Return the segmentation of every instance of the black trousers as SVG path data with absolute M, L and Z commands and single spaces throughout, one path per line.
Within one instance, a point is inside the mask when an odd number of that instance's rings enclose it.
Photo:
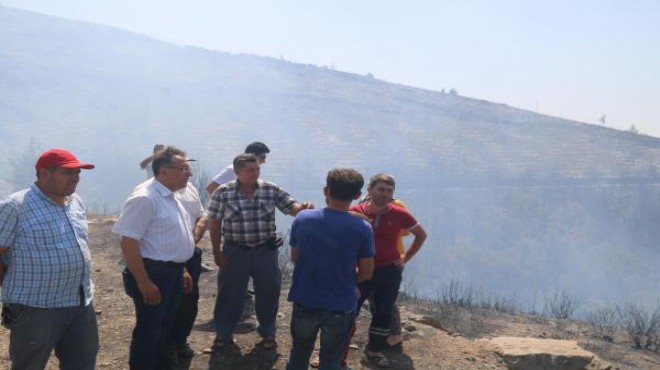
M 358 303 L 358 312 L 367 298 L 371 295 L 373 296 L 372 319 L 369 329 L 369 341 L 366 348 L 371 351 L 380 351 L 388 347 L 387 338 L 390 333 L 391 322 L 402 278 L 402 269 L 393 263 L 388 265 L 375 268 L 372 279 L 359 284 L 361 297 Z
M 200 248 L 196 247 L 193 255 L 185 264 L 187 271 L 191 275 L 193 284 L 192 291 L 181 295 L 177 311 L 170 334 L 169 343 L 178 347 L 185 345 L 194 325 L 198 312 L 199 290 L 199 279 L 201 274 L 202 252 Z

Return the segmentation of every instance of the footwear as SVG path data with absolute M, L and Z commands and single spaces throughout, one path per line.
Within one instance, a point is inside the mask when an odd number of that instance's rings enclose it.
M 230 339 L 224 339 L 219 337 L 215 337 L 217 338 L 213 341 L 212 349 L 215 350 L 220 350 L 225 348 L 229 346 L 234 346 L 235 344 L 233 340 L 234 339 L 228 338 Z
M 201 272 L 207 272 L 214 271 L 215 269 L 214 267 L 209 264 L 203 263 L 201 265 Z
M 177 350 L 177 354 L 179 358 L 184 359 L 188 359 L 192 358 L 195 354 L 195 352 L 190 346 L 187 342 L 185 345 L 180 346 Z
M 277 343 L 274 338 L 263 338 L 262 341 L 257 344 L 257 348 L 258 347 L 264 350 L 273 350 L 277 348 Z
M 320 360 L 319 356 L 316 355 L 312 357 L 309 362 L 310 367 L 315 368 L 319 368 L 320 366 Z
M 375 364 L 377 366 L 381 368 L 387 368 L 391 365 L 389 361 L 382 352 L 374 352 L 366 351 L 365 354 L 368 360 Z

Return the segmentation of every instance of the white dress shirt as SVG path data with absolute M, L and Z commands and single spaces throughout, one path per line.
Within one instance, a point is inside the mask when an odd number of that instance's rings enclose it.
M 193 255 L 194 245 L 190 216 L 181 203 L 176 198 L 174 193 L 154 178 L 152 178 L 137 186 L 127 200 L 120 216 L 112 231 L 117 234 L 138 240 L 142 257 L 162 261 L 169 261 L 181 263 L 185 262 Z

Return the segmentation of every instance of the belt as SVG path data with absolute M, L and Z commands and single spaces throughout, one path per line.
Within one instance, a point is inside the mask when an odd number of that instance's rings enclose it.
M 182 268 L 185 264 L 186 263 L 181 263 L 170 261 L 165 261 L 155 260 L 147 258 L 143 258 L 143 262 L 145 266 L 155 266 L 173 268 Z
M 239 249 L 248 251 L 264 247 L 274 244 L 275 238 L 271 238 L 260 244 L 254 245 L 256 246 L 251 246 L 243 244 L 235 243 L 230 241 L 226 242 L 226 245 L 234 247 Z

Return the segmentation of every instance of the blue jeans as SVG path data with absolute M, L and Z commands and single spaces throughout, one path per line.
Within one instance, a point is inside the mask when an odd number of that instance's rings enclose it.
M 275 338 L 276 330 L 276 321 L 281 288 L 281 273 L 278 262 L 278 250 L 273 246 L 265 246 L 250 250 L 242 249 L 231 244 L 224 244 L 223 251 L 229 263 L 226 269 L 221 269 L 218 275 L 218 292 L 214 312 L 214 320 L 217 336 L 225 340 L 231 339 L 235 328 L 242 316 L 244 300 L 249 278 L 252 277 L 255 294 L 255 310 L 258 322 L 257 332 L 264 338 Z
M 157 305 L 148 305 L 144 303 L 142 296 L 132 275 L 126 269 L 123 274 L 125 291 L 132 298 L 135 307 L 136 323 L 132 335 L 129 358 L 129 365 L 131 370 L 155 370 L 161 367 L 169 366 L 166 354 L 168 348 L 167 341 L 176 313 L 183 285 L 183 264 L 154 264 L 145 262 L 145 268 L 152 282 L 159 288 L 161 296 L 161 303 Z
M 290 328 L 293 341 L 286 370 L 307 370 L 318 332 L 321 331 L 320 362 L 320 370 L 341 370 L 340 364 L 344 350 L 347 347 L 355 313 L 355 309 L 341 312 L 307 308 L 294 303 Z
M 12 323 L 7 326 L 10 330 L 9 342 L 9 350 L 12 370 L 44 370 L 53 348 L 60 363 L 60 370 L 95 370 L 96 358 L 99 347 L 99 342 L 96 315 L 92 303 L 87 306 L 60 308 L 35 308 L 18 304 L 10 304 L 5 307 L 13 318 Z

